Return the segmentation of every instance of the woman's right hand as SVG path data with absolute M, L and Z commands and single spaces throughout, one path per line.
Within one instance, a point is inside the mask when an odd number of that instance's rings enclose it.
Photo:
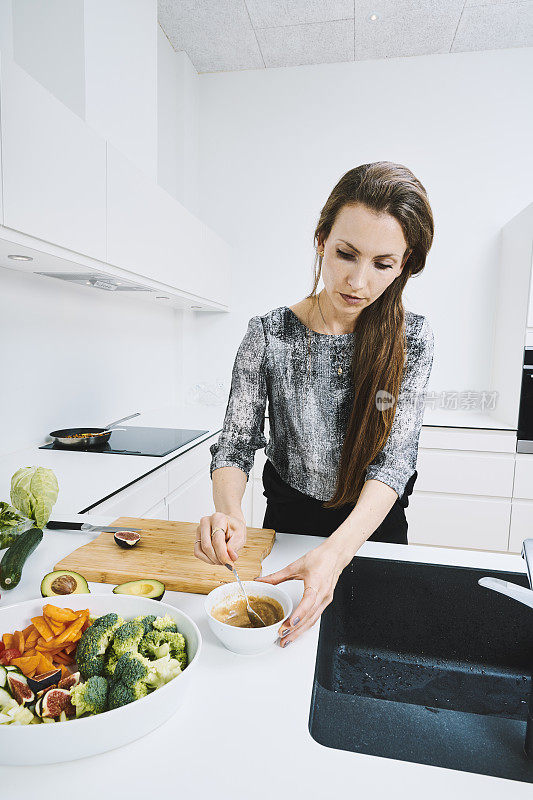
M 195 556 L 208 563 L 225 565 L 236 561 L 238 557 L 238 551 L 245 545 L 247 530 L 245 520 L 239 517 L 228 515 L 221 512 L 216 512 L 210 516 L 202 517 L 197 528 L 194 549 Z

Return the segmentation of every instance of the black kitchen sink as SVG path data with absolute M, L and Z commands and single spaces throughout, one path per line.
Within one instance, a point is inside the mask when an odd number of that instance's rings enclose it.
M 340 576 L 332 602 L 322 615 L 309 724 L 310 733 L 316 741 L 328 747 L 533 783 L 533 762 L 524 753 L 528 701 L 532 685 L 533 653 L 533 610 L 493 591 L 480 587 L 476 581 L 485 574 L 528 587 L 525 574 L 356 557 Z

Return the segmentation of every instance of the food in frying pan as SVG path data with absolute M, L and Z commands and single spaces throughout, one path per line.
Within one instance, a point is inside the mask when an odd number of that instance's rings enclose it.
M 61 438 L 70 439 L 68 438 L 76 439 L 83 438 L 87 438 L 106 435 L 109 431 L 105 430 L 100 432 L 95 432 L 70 434 L 61 436 Z

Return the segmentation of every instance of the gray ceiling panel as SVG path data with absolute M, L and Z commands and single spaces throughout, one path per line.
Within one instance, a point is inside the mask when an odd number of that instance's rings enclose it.
M 340 20 L 321 23 L 295 25 L 257 29 L 256 33 L 266 67 L 273 67 L 353 61 L 354 55 L 354 18 L 347 20 Z
M 533 1 L 527 2 L 510 2 L 503 4 L 495 4 L 480 6 L 470 6 L 464 9 L 451 52 L 533 46 Z
M 389 58 L 441 53 L 533 46 L 533 0 L 158 0 L 159 23 L 176 51 L 185 51 L 199 73 Z
M 250 16 L 251 24 L 256 28 L 322 22 L 354 18 L 354 0 L 267 0 L 246 0 L 246 6 Z
M 449 52 L 454 38 L 464 4 L 464 0 L 448 0 L 444 3 L 437 0 L 424 0 L 417 2 L 410 0 L 398 0 L 392 3 L 388 0 L 355 0 L 355 60 L 409 56 Z M 378 20 L 370 19 L 373 14 L 377 14 Z

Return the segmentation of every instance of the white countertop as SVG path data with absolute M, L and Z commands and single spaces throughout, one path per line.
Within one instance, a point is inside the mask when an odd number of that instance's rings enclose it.
M 424 411 L 423 422 L 423 426 L 449 427 L 464 428 L 516 431 L 516 426 L 510 426 L 508 422 L 503 421 L 499 419 L 493 414 L 476 410 L 430 408 L 428 405 Z
M 39 445 L 50 441 L 46 438 L 37 445 L 0 457 L 0 500 L 9 501 L 11 476 L 21 467 L 37 465 L 54 469 L 60 488 L 58 499 L 53 510 L 53 519 L 69 518 L 170 461 L 209 438 L 221 430 L 225 409 L 218 406 L 190 406 L 147 411 L 123 424 L 129 426 L 145 426 L 194 429 L 207 429 L 207 433 L 190 443 L 162 457 L 128 455 L 39 449 Z
M 434 800 L 471 798 L 483 793 L 484 800 L 531 798 L 530 784 L 325 748 L 313 740 L 307 731 L 319 628 L 318 624 L 285 650 L 275 645 L 266 653 L 253 657 L 238 656 L 226 650 L 211 633 L 203 612 L 203 595 L 167 592 L 164 601 L 182 609 L 198 623 L 204 642 L 194 687 L 181 709 L 163 726 L 134 743 L 104 754 L 72 762 L 36 767 L 0 767 L 1 796 L 18 800 L 55 800 L 63 795 L 80 800 L 97 796 L 119 800 L 167 796 L 194 800 L 208 798 L 248 800 L 297 797 L 324 800 L 329 797 L 388 797 L 409 800 L 430 796 Z M 516 555 L 367 542 L 359 555 L 525 572 L 523 560 Z M 10 592 L 3 592 L 0 603 L 18 602 L 36 596 L 42 575 L 66 554 L 87 541 L 87 534 L 72 532 L 45 532 L 45 539 L 26 564 L 22 583 Z M 264 563 L 263 575 L 281 568 L 323 541 L 315 537 L 278 534 L 274 548 Z M 283 584 L 296 604 L 301 596 L 301 582 L 294 581 Z M 92 591 L 111 591 L 111 586 L 90 584 Z M 99 524 L 110 523 L 110 518 L 92 519 Z

